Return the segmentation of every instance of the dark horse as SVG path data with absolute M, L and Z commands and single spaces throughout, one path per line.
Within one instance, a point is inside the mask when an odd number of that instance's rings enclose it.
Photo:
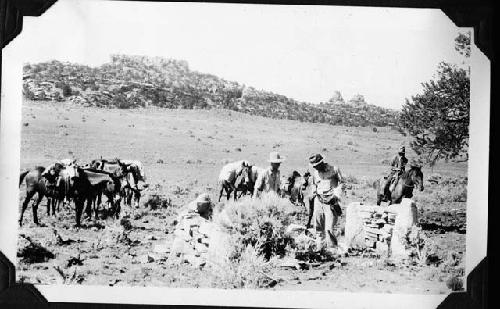
M 32 205 L 33 219 L 34 223 L 38 225 L 39 223 L 37 211 L 38 207 L 44 196 L 48 198 L 47 212 L 49 216 L 52 208 L 52 215 L 55 215 L 55 211 L 56 205 L 62 198 L 59 193 L 59 189 L 56 184 L 57 176 L 42 176 L 42 174 L 45 170 L 45 167 L 38 166 L 33 169 L 20 173 L 19 187 L 25 179 L 26 184 L 26 196 L 22 206 L 22 208 L 19 220 L 19 225 L 22 226 L 24 213 L 30 201 L 36 193 L 37 194 L 37 198 Z M 53 179 L 49 179 L 47 178 L 53 177 Z
M 251 175 L 251 166 L 244 166 L 241 170 L 236 176 L 235 182 L 231 184 L 227 181 L 221 182 L 220 187 L 221 185 L 219 197 L 219 203 L 224 191 L 225 191 L 227 196 L 227 200 L 229 200 L 231 193 L 234 193 L 234 200 L 239 199 L 237 194 L 239 190 L 241 192 L 240 197 L 244 194 L 247 194 L 248 192 L 253 193 L 253 183 Z
M 77 168 L 76 175 L 73 179 L 72 194 L 74 198 L 76 214 L 76 226 L 80 226 L 81 219 L 84 209 L 88 218 L 91 219 L 93 209 L 96 220 L 98 216 L 99 205 L 103 194 L 107 197 L 110 208 L 113 212 L 113 216 L 119 216 L 121 198 L 120 197 L 121 185 L 120 178 L 122 175 L 121 169 L 112 174 L 101 170 Z
M 382 192 L 388 179 L 385 177 L 379 180 L 375 181 L 374 186 L 377 191 L 377 205 L 380 205 L 382 201 L 386 202 L 387 201 L 391 204 L 396 204 L 401 202 L 402 198 L 409 198 L 413 197 L 413 190 L 415 186 L 418 186 L 420 191 L 424 191 L 423 180 L 423 174 L 420 166 L 411 166 L 411 168 L 403 173 L 399 178 L 397 183 L 394 187 L 393 191 L 386 190 L 386 192 Z
M 139 204 L 141 196 L 141 190 L 138 185 L 140 181 L 144 183 L 143 184 L 142 188 L 146 188 L 149 186 L 143 182 L 146 182 L 143 176 L 142 176 L 138 166 L 134 165 L 129 165 L 125 167 L 125 173 L 122 179 L 122 184 L 121 182 L 122 189 L 121 193 L 126 205 L 132 207 L 132 200 L 135 207 L 139 207 Z
M 302 175 L 296 171 L 293 171 L 292 175 L 289 180 L 289 184 L 287 188 L 284 188 L 283 192 L 287 195 L 289 195 L 289 198 L 292 203 L 305 207 L 308 213 L 308 220 L 306 226 L 308 229 L 311 225 L 314 208 L 314 197 L 312 191 L 312 175 L 307 171 Z

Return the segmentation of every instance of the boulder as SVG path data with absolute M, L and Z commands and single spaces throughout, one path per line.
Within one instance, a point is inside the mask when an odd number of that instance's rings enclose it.
M 388 212 L 392 213 L 396 215 L 394 227 L 392 232 L 391 247 L 391 256 L 396 257 L 405 258 L 408 256 L 408 252 L 406 248 L 406 239 L 412 228 L 412 226 L 416 225 L 418 218 L 418 213 L 417 209 L 416 204 L 412 199 L 404 198 L 403 199 L 400 204 L 394 204 L 387 207 Z

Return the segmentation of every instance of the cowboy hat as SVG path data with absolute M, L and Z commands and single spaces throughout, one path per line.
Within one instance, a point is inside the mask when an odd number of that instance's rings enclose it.
M 314 167 L 322 163 L 323 163 L 323 156 L 320 154 L 315 154 L 311 156 L 310 155 L 309 160 L 310 164 Z
M 189 208 L 201 214 L 205 213 L 210 210 L 213 206 L 213 204 L 209 195 L 205 193 L 202 193 L 191 203 Z
M 269 156 L 269 158 L 268 162 L 273 163 L 281 163 L 286 160 L 277 152 L 271 152 Z

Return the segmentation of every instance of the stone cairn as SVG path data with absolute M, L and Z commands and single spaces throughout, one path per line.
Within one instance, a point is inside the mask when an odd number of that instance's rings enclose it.
M 359 202 L 355 202 L 348 205 L 346 213 L 345 240 L 347 247 L 361 249 L 371 248 L 382 254 L 393 257 L 407 258 L 410 253 L 408 246 L 407 237 L 417 222 L 417 210 L 415 202 L 410 199 L 404 198 L 400 204 L 395 204 L 388 206 L 365 205 Z
M 363 228 L 365 233 L 365 239 L 367 247 L 376 249 L 378 247 L 382 247 L 385 243 L 389 244 L 392 236 L 392 232 L 394 227 L 396 215 L 395 213 L 390 212 L 386 209 L 378 209 L 374 210 L 370 209 L 359 209 L 359 215 L 362 220 L 363 224 Z
M 185 263 L 195 267 L 203 267 L 208 263 L 221 264 L 226 261 L 230 252 L 229 243 L 229 235 L 217 224 L 204 218 L 195 212 L 186 212 L 180 214 L 178 218 L 178 222 L 174 233 L 175 237 L 172 246 L 169 258 L 169 262 L 178 264 Z

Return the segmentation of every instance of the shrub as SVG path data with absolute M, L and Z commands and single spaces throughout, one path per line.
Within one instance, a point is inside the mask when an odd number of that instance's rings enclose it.
M 40 244 L 34 241 L 29 237 L 23 234 L 20 234 L 20 237 L 27 241 L 28 245 L 24 246 L 19 246 L 17 253 L 17 257 L 19 257 L 22 262 L 30 264 L 33 263 L 41 263 L 46 262 L 50 259 L 55 258 L 55 255 Z
M 463 281 L 461 278 L 454 276 L 453 276 L 449 278 L 446 283 L 447 287 L 451 289 L 453 291 L 459 291 L 463 290 Z
M 359 183 L 359 181 L 355 176 L 351 175 L 346 175 L 345 177 L 344 175 L 344 180 L 346 183 L 357 184 Z
M 227 225 L 227 218 L 231 223 L 229 229 L 235 241 L 235 247 L 232 256 L 232 260 L 238 260 L 247 246 L 254 246 L 259 254 L 263 256 L 265 260 L 269 260 L 273 256 L 285 256 L 286 247 L 291 243 L 291 238 L 285 235 L 286 227 L 291 223 L 293 218 L 297 213 L 297 208 L 286 199 L 282 199 L 275 194 L 263 194 L 260 199 L 243 198 L 235 202 L 229 202 L 226 206 L 223 212 L 225 217 L 220 214 L 214 216 L 214 220 L 222 225 Z
M 153 194 L 155 195 L 150 196 L 148 200 L 144 203 L 145 207 L 148 207 L 153 210 L 155 209 L 162 208 L 168 208 L 172 206 L 172 202 L 170 198 L 157 194 Z
M 70 86 L 66 84 L 63 84 L 61 88 L 62 88 L 63 95 L 64 97 L 68 97 L 72 95 L 73 93 L 73 92 Z
M 211 275 L 210 280 L 214 286 L 226 288 L 262 288 L 274 286 L 277 282 L 267 275 L 271 270 L 272 265 L 263 258 L 255 247 L 249 245 L 243 247 L 237 259 L 229 260 L 221 265 L 213 265 L 209 272 Z

